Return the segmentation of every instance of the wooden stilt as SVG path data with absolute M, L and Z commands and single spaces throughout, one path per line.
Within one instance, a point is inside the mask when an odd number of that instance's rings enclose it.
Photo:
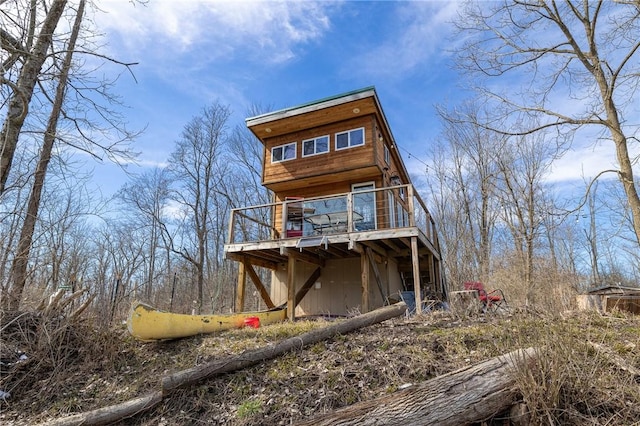
M 363 250 L 360 255 L 361 263 L 361 277 L 362 297 L 362 301 L 361 305 L 362 312 L 360 313 L 365 313 L 369 312 L 369 308 L 370 304 L 369 299 L 369 264 L 368 257 L 365 251 Z
M 295 280 L 295 271 L 296 259 L 292 256 L 288 255 L 287 278 L 287 287 L 288 291 L 287 304 L 287 316 L 290 321 L 295 321 L 295 309 L 296 305 L 295 301 L 296 297 Z
M 238 267 L 238 277 L 236 293 L 235 312 L 244 312 L 245 291 L 246 273 L 245 266 L 244 262 L 239 262 Z
M 422 300 L 420 280 L 419 259 L 417 237 L 411 237 L 411 245 L 413 277 L 415 298 L 416 308 L 416 314 L 422 314 Z

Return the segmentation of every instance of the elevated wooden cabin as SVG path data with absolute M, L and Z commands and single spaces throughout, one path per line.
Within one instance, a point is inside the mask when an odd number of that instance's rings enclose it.
M 426 206 L 412 185 L 374 88 L 370 87 L 302 105 L 246 119 L 247 126 L 264 145 L 262 184 L 272 192 L 273 203 L 232 210 L 228 239 L 224 247 L 227 258 L 240 262 L 235 310 L 243 311 L 246 277 L 250 277 L 268 307 L 286 303 L 289 318 L 302 315 L 344 315 L 355 312 L 366 312 L 410 294 L 419 312 L 423 306 L 422 299 L 443 300 L 447 297 L 441 270 L 441 258 L 435 224 Z M 268 268 L 272 271 L 269 291 L 254 267 Z

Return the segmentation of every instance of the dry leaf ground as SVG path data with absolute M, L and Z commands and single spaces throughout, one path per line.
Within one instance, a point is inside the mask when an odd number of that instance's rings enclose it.
M 640 424 L 640 378 L 616 365 L 609 354 L 615 353 L 628 366 L 640 369 L 640 318 L 623 315 L 603 316 L 597 313 L 576 312 L 559 315 L 526 312 L 458 317 L 446 312 L 436 312 L 425 316 L 395 319 L 304 348 L 248 369 L 210 379 L 197 386 L 177 391 L 152 410 L 126 420 L 122 424 L 155 425 L 290 425 L 302 419 L 395 391 L 409 383 L 416 383 L 518 348 L 539 346 L 545 355 L 534 369 L 518 372 L 519 386 L 530 411 L 528 424 L 601 425 Z M 168 342 L 144 343 L 133 340 L 122 327 L 100 332 L 87 320 L 70 322 L 28 313 L 10 315 L 6 313 L 1 316 L 0 355 L 0 389 L 12 395 L 4 401 L 0 400 L 0 423 L 8 425 L 30 425 L 58 417 L 90 410 L 126 401 L 156 388 L 162 376 L 220 357 L 267 345 L 326 324 L 324 320 L 303 320 L 254 329 L 248 328 Z M 597 350 L 592 342 L 613 350 L 608 354 Z

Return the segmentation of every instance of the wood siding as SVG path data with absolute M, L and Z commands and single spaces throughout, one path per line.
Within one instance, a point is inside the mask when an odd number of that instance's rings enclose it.
M 365 175 L 373 175 L 382 173 L 376 161 L 372 133 L 372 124 L 373 116 L 350 119 L 313 129 L 305 130 L 264 140 L 265 146 L 263 176 L 262 184 L 273 190 L 278 190 L 278 183 L 290 181 L 298 181 L 297 186 L 307 186 L 305 179 L 341 173 L 344 179 L 357 179 Z M 335 134 L 341 132 L 364 127 L 365 145 L 335 151 Z M 324 135 L 329 136 L 329 152 L 319 154 L 306 157 L 302 157 L 302 141 Z M 273 163 L 271 156 L 272 148 L 289 143 L 296 143 L 296 159 L 289 160 Z M 327 178 L 314 180 L 315 184 L 325 182 Z M 334 176 L 332 182 L 336 181 Z

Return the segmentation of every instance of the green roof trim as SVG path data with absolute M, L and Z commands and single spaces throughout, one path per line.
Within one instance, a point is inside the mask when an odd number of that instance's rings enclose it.
M 348 98 L 358 94 L 373 91 L 375 96 L 378 97 L 374 86 L 370 86 L 363 88 L 340 94 L 328 97 L 291 107 L 289 107 L 271 112 L 244 119 L 247 124 L 251 121 L 265 122 L 268 117 L 273 116 L 282 116 L 289 112 L 314 106 L 315 105 L 319 105 L 325 103 L 330 103 L 333 101 L 343 98 Z

